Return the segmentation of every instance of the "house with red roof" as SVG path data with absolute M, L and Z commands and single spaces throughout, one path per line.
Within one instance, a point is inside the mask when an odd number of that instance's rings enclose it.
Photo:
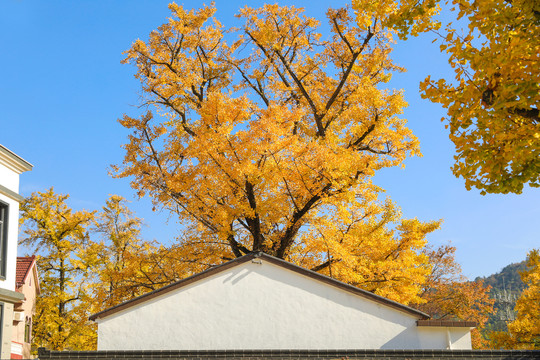
M 32 328 L 32 320 L 35 313 L 37 296 L 40 294 L 39 279 L 35 255 L 26 257 L 18 257 L 16 269 L 16 291 L 24 295 L 24 299 L 15 305 L 14 310 L 12 334 L 12 348 L 11 359 L 26 359 L 31 358 Z

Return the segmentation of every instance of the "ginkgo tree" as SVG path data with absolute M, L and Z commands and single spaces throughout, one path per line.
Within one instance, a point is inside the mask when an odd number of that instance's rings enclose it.
M 87 319 L 91 314 L 168 284 L 179 278 L 178 272 L 183 271 L 181 267 L 174 265 L 174 247 L 167 248 L 142 240 L 139 236 L 141 220 L 133 215 L 122 196 L 112 195 L 107 201 L 101 212 L 71 209 L 67 203 L 70 196 L 56 193 L 52 188 L 43 192 L 35 192 L 21 203 L 21 218 L 22 232 L 20 242 L 30 252 L 37 255 L 37 263 L 39 268 L 41 293 L 37 300 L 32 332 L 33 348 L 46 347 L 53 350 L 94 350 L 96 346 L 96 324 Z
M 127 206 L 125 199 L 117 195 L 112 195 L 106 202 L 101 211 L 96 217 L 94 234 L 102 237 L 101 241 L 93 241 L 87 252 L 95 257 L 91 267 L 93 275 L 92 289 L 95 312 L 117 304 L 141 294 L 141 290 L 137 280 L 140 270 L 141 258 L 145 258 L 146 253 L 144 249 L 152 245 L 141 241 L 140 234 L 142 220 L 134 216 Z
M 420 84 L 424 97 L 440 104 L 447 109 L 450 138 L 455 145 L 457 153 L 453 170 L 454 174 L 464 178 L 466 188 L 476 187 L 484 193 L 521 193 L 525 184 L 535 188 L 540 185 L 540 2 L 527 0 L 453 0 L 454 15 L 466 23 L 467 28 L 463 31 L 453 24 L 448 24 L 446 31 L 439 32 L 442 43 L 439 48 L 449 54 L 449 62 L 455 71 L 455 79 L 443 79 L 435 80 L 429 77 Z
M 36 315 L 33 319 L 33 344 L 39 346 L 45 346 L 58 350 L 72 349 L 79 350 L 95 347 L 96 337 L 95 332 L 87 317 L 88 313 L 91 308 L 90 296 L 86 288 L 87 270 L 88 265 L 87 258 L 88 232 L 95 214 L 87 211 L 74 211 L 65 204 L 69 196 L 55 193 L 52 188 L 44 192 L 35 192 L 21 203 L 21 215 L 20 220 L 24 230 L 22 234 L 20 243 L 37 255 L 37 264 L 39 268 L 41 293 L 36 303 Z
M 400 116 L 406 104 L 401 91 L 385 88 L 393 72 L 402 71 L 391 60 L 392 33 L 383 19 L 387 15 L 374 3 L 366 12 L 368 16 L 363 27 L 357 26 L 356 17 L 346 8 L 326 11 L 331 35 L 325 40 L 318 31 L 319 21 L 304 15 L 301 8 L 269 5 L 256 9 L 244 7 L 238 15 L 239 26 L 232 41 L 225 42 L 226 29 L 213 16 L 216 10 L 213 5 L 197 10 L 187 10 L 173 3 L 169 21 L 150 34 L 148 41 L 137 40 L 127 52 L 125 62 L 136 65 L 147 113 L 137 118 L 126 115 L 119 122 L 131 131 L 123 164 L 115 168 L 117 177 L 131 177 L 131 184 L 140 196 L 150 195 L 156 207 L 173 211 L 185 225 L 178 248 L 178 258 L 193 266 L 193 271 L 254 251 L 264 252 L 360 285 L 370 277 L 372 289 L 406 303 L 415 299 L 421 282 L 429 271 L 428 258 L 422 252 L 426 234 L 437 228 L 439 224 L 401 219 L 394 205 L 377 201 L 380 190 L 370 181 L 378 169 L 400 165 L 407 156 L 419 154 L 418 142 Z M 382 289 L 393 280 L 394 285 L 414 290 Z M 374 268 L 378 258 L 381 266 Z
M 93 240 L 89 242 L 85 252 L 88 266 L 91 273 L 88 289 L 91 294 L 92 311 L 95 313 L 150 291 L 158 289 L 179 279 L 184 271 L 182 263 L 176 260 L 177 252 L 175 246 L 158 246 L 155 241 L 146 241 L 139 237 L 143 221 L 134 215 L 127 205 L 127 201 L 123 197 L 112 194 L 95 218 L 95 224 L 91 230 Z

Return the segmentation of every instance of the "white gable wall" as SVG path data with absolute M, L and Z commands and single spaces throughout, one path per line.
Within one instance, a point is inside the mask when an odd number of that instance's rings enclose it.
M 5 278 L 0 279 L 0 288 L 6 289 L 11 291 L 15 291 L 15 278 L 17 250 L 19 206 L 19 202 L 8 196 L 0 192 L 0 201 L 3 203 L 8 205 L 8 222 L 7 226 L 8 230 L 7 237 L 7 252 L 5 257 L 6 265 L 6 271 Z M 8 168 L 2 161 L 2 154 L 0 154 L 0 185 L 17 194 L 19 190 L 19 173 L 15 172 L 12 168 Z
M 257 258 L 259 264 L 249 261 L 127 309 L 98 320 L 98 350 L 150 350 L 154 349 L 171 350 L 281 349 L 394 349 L 447 348 L 446 328 L 420 328 L 416 326 L 417 317 L 336 288 Z M 457 339 L 464 336 L 457 334 L 453 337 Z M 461 329 L 468 334 L 469 329 Z
M 1 178 L 0 185 L 1 185 L 5 187 L 14 192 L 18 193 L 19 189 L 19 174 L 8 168 L 1 162 L 0 163 L 0 180 Z
M 24 172 L 32 169 L 32 165 L 28 163 L 10 151 L 0 144 L 0 200 L 2 207 L 6 206 L 7 210 L 7 230 L 7 237 L 3 239 L 6 252 L 1 249 L 0 254 L 5 266 L 5 274 L 0 275 L 0 309 L 2 313 L 0 317 L 0 358 L 10 358 L 12 351 L 12 345 L 11 341 L 13 322 L 13 313 L 14 305 L 20 302 L 24 299 L 23 295 L 15 291 L 16 266 L 17 248 L 19 207 L 19 201 L 23 200 L 19 193 L 19 175 Z

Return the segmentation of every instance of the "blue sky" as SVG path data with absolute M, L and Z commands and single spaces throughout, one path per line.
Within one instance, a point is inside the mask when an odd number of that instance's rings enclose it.
M 139 83 L 133 76 L 135 68 L 120 64 L 124 52 L 137 37 L 143 39 L 169 17 L 166 0 L 132 0 L 118 1 L 96 0 L 61 1 L 1 0 L 0 5 L 0 39 L 2 79 L 0 83 L 0 143 L 35 165 L 33 171 L 22 175 L 20 192 L 24 195 L 54 187 L 57 192 L 72 195 L 69 204 L 76 209 L 99 209 L 110 194 L 120 194 L 133 202 L 129 205 L 146 223 L 143 234 L 146 239 L 167 243 L 174 237 L 180 225 L 166 213 L 152 212 L 149 199 L 137 200 L 126 179 L 112 179 L 108 174 L 109 165 L 122 162 L 123 152 L 120 146 L 126 142 L 127 132 L 115 121 L 125 113 L 136 115 L 139 98 Z M 509 263 L 523 260 L 530 249 L 540 246 L 538 231 L 540 189 L 526 189 L 522 195 L 480 195 L 478 190 L 466 191 L 462 180 L 454 177 L 449 169 L 453 162 L 454 148 L 440 119 L 445 114 L 441 107 L 420 98 L 417 84 L 430 73 L 434 78 L 451 76 L 451 70 L 429 35 L 397 44 L 393 59 L 409 71 L 394 76 L 390 86 L 404 89 L 409 106 L 404 115 L 415 135 L 420 139 L 423 156 L 407 160 L 405 169 L 394 168 L 384 170 L 375 177 L 375 181 L 402 209 L 405 217 L 416 217 L 422 220 L 443 219 L 442 229 L 430 235 L 429 240 L 435 246 L 450 242 L 457 247 L 457 258 L 465 275 L 472 279 L 496 272 Z M 217 18 L 226 26 L 234 23 L 233 15 L 244 5 L 257 6 L 265 1 L 233 1 L 217 0 Z M 305 6 L 308 14 L 322 20 L 329 1 L 310 0 L 306 1 L 282 1 L 278 3 Z M 177 1 L 188 8 L 201 7 L 201 1 Z M 347 2 L 335 0 L 332 4 L 335 8 Z

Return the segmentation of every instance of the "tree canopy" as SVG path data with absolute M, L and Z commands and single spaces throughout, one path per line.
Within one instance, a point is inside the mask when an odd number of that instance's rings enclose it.
M 369 26 L 360 28 L 348 9 L 328 10 L 327 17 L 331 32 L 330 39 L 323 39 L 318 31 L 319 21 L 305 16 L 302 9 L 269 5 L 256 9 L 245 7 L 238 16 L 242 24 L 236 31 L 237 38 L 229 44 L 225 41 L 226 30 L 214 17 L 214 6 L 189 11 L 171 3 L 172 17 L 145 41 L 137 40 L 127 52 L 125 62 L 135 64 L 144 96 L 143 104 L 153 108 L 138 119 L 125 115 L 120 123 L 131 130 L 124 163 L 117 168 L 117 177 L 132 177 L 132 186 L 142 195 L 149 194 L 157 207 L 172 210 L 187 227 L 181 238 L 185 259 L 194 262 L 218 262 L 258 250 L 318 270 L 337 272 L 342 264 L 351 273 L 346 278 L 352 281 L 352 268 L 367 263 L 371 255 L 387 259 L 406 259 L 399 269 L 425 269 L 427 260 L 419 251 L 425 243 L 424 235 L 436 228 L 439 224 L 397 219 L 395 205 L 378 203 L 379 188 L 372 184 L 371 177 L 381 168 L 400 165 L 406 157 L 419 153 L 418 142 L 400 116 L 405 105 L 401 91 L 384 88 L 393 71 L 402 71 L 390 58 L 392 35 L 375 14 Z M 361 246 L 360 234 L 373 235 L 378 247 Z
M 86 246 L 88 241 L 88 231 L 94 218 L 94 212 L 74 211 L 65 204 L 69 196 L 56 194 L 52 188 L 45 192 L 35 192 L 21 203 L 21 216 L 20 220 L 24 227 L 21 243 L 37 255 L 37 263 L 39 267 L 41 294 L 36 303 L 36 315 L 33 322 L 33 343 L 38 346 L 49 346 L 57 350 L 90 348 L 95 346 L 96 337 L 95 332 L 87 318 L 89 307 L 89 294 L 85 287 L 87 260 Z
M 540 7 L 539 1 L 519 0 L 453 0 L 457 17 L 466 19 L 468 28 L 463 34 L 450 23 L 445 32 L 441 32 L 441 50 L 449 54 L 449 61 L 455 72 L 455 80 L 445 79 L 434 80 L 429 77 L 420 85 L 424 97 L 441 104 L 447 109 L 450 138 L 455 145 L 457 153 L 453 170 L 454 174 L 464 178 L 466 188 L 476 187 L 484 193 L 521 193 L 525 184 L 535 187 L 540 186 Z

